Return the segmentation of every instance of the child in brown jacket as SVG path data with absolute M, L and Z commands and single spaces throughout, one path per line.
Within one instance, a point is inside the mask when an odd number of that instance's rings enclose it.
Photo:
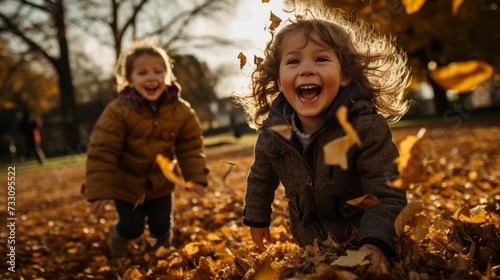
M 271 241 L 269 228 L 271 221 L 272 205 L 277 187 L 282 183 L 287 198 L 291 234 L 302 247 L 311 244 L 316 239 L 320 245 L 327 239 L 330 232 L 340 242 L 346 241 L 353 232 L 358 232 L 357 239 L 361 251 L 371 251 L 371 270 L 380 265 L 389 266 L 387 258 L 394 256 L 395 219 L 407 202 L 405 192 L 386 185 L 398 177 L 398 171 L 394 161 L 398 156 L 397 146 L 393 142 L 389 122 L 395 122 L 407 111 L 408 103 L 404 98 L 404 89 L 409 85 L 409 70 L 406 65 L 406 55 L 392 41 L 350 22 L 339 12 L 322 7 L 315 7 L 302 11 L 296 6 L 296 16 L 288 21 L 273 37 L 264 51 L 265 58 L 252 74 L 252 93 L 233 96 L 246 110 L 249 122 L 260 131 L 255 147 L 255 158 L 248 176 L 244 210 L 244 224 L 251 227 L 252 240 L 263 251 Z M 339 106 L 348 106 L 348 119 L 358 134 L 362 144 L 351 148 L 347 153 L 348 170 L 324 163 L 323 146 L 333 140 L 345 135 L 335 116 Z M 380 204 L 364 209 L 351 206 L 345 202 L 366 194 L 374 194 L 379 200 Z M 288 124 L 293 130 L 292 137 L 289 141 L 269 127 Z
M 141 235 L 147 222 L 151 237 L 156 240 L 157 246 L 170 246 L 172 219 L 171 215 L 174 184 L 166 179 L 156 161 L 156 156 L 160 154 L 172 160 L 177 158 L 185 180 L 194 182 L 194 192 L 204 195 L 204 187 L 207 183 L 207 173 L 205 156 L 203 152 L 203 139 L 199 121 L 194 111 L 188 103 L 180 97 L 181 87 L 175 80 L 169 58 L 164 50 L 152 44 L 138 42 L 120 56 L 115 72 L 120 95 L 107 106 L 94 126 L 87 152 L 86 177 L 86 195 L 88 200 L 92 202 L 90 212 L 99 213 L 109 201 L 113 200 L 119 217 L 112 227 L 110 235 L 110 248 L 113 256 L 123 256 L 126 252 L 128 241 Z M 136 203 L 144 195 L 145 201 L 135 208 Z

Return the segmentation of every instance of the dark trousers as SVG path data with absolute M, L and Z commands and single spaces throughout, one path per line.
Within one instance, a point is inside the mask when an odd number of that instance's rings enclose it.
M 171 228 L 173 224 L 172 209 L 172 204 L 173 196 L 169 194 L 169 196 L 157 199 L 145 200 L 144 203 L 138 206 L 133 210 L 135 205 L 127 202 L 115 199 L 115 206 L 119 216 L 118 220 L 114 225 L 117 235 L 126 239 L 134 239 L 140 236 L 143 232 L 147 220 L 148 227 L 150 232 L 150 236 L 157 239 L 164 239 L 168 240 L 171 236 Z

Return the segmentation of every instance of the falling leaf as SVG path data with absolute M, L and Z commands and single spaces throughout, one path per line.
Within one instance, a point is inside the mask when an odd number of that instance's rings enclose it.
M 282 20 L 277 16 L 271 12 L 270 11 L 270 16 L 269 20 L 271 21 L 270 30 L 275 30 L 280 24 Z
M 397 217 L 395 223 L 395 230 L 398 237 L 402 235 L 404 231 L 405 226 L 411 223 L 415 218 L 417 213 L 421 212 L 423 208 L 423 203 L 420 201 L 414 201 L 409 203 L 405 206 Z
M 247 59 L 245 55 L 241 52 L 237 55 L 239 56 L 237 57 L 240 61 L 240 69 L 241 69 L 246 65 Z
M 422 128 L 417 134 L 416 136 L 410 135 L 400 142 L 399 146 L 400 156 L 395 161 L 398 166 L 398 170 L 400 174 L 399 178 L 393 182 L 387 182 L 388 185 L 401 189 L 409 189 L 412 184 L 420 182 L 425 177 L 425 168 L 424 164 L 428 153 L 424 147 L 424 136 L 426 132 L 426 128 Z
M 171 161 L 170 159 L 160 154 L 158 154 L 156 158 L 156 160 L 162 171 L 162 172 L 167 179 L 173 183 L 179 186 L 184 188 L 189 189 L 193 188 L 194 184 L 191 182 L 185 182 L 183 178 L 179 176 L 175 173 L 175 169 L 177 162 L 176 160 Z
M 430 64 L 430 72 L 433 80 L 444 89 L 455 91 L 459 93 L 464 93 L 468 92 L 487 81 L 492 76 L 494 71 L 492 66 L 485 62 L 474 60 L 452 63 L 446 66 L 436 67 L 435 64 Z
M 347 107 L 341 106 L 337 111 L 336 115 L 339 123 L 346 135 L 342 137 L 329 142 L 323 147 L 324 157 L 325 164 L 332 165 L 339 165 L 342 169 L 346 170 L 348 167 L 346 153 L 354 144 L 361 145 L 361 141 L 357 133 L 347 119 L 347 115 L 348 111 Z
M 262 0 L 262 3 L 269 3 L 270 0 Z
M 362 266 L 366 265 L 370 263 L 369 260 L 364 259 L 371 253 L 364 251 L 359 251 L 347 250 L 347 255 L 345 256 L 341 256 L 333 262 L 332 261 L 331 265 L 334 265 L 346 267 L 351 267 Z
M 136 202 L 134 208 L 131 210 L 133 211 L 139 206 L 144 203 L 145 199 L 145 194 L 146 196 L 145 192 Z
M 347 204 L 363 209 L 369 207 L 379 204 L 379 201 L 377 197 L 372 194 L 367 194 L 360 197 L 346 201 Z
M 260 66 L 264 59 L 255 55 L 254 56 L 254 64 L 258 67 Z
M 292 135 L 292 130 L 293 130 L 291 125 L 276 125 L 268 128 L 268 130 L 276 132 L 286 139 L 289 140 L 291 139 Z
M 452 5 L 452 9 L 453 15 L 457 15 L 458 14 L 458 10 L 463 2 L 465 0 L 453 0 Z
M 402 0 L 402 2 L 401 2 L 405 8 L 406 13 L 408 14 L 412 14 L 418 12 L 423 5 L 425 4 L 426 0 Z
M 222 180 L 224 183 L 227 177 L 231 172 L 233 168 L 236 164 L 230 162 L 226 162 L 222 161 L 224 163 L 229 164 L 229 168 L 228 169 L 222 176 Z

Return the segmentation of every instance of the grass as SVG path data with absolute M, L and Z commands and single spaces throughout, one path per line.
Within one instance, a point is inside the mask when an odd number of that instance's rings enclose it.
M 48 158 L 41 166 L 36 159 L 31 160 L 0 165 L 0 170 L 7 171 L 8 167 L 16 166 L 16 171 L 26 171 L 41 168 L 41 169 L 58 167 L 64 165 L 74 164 L 79 163 L 84 163 L 86 159 L 86 153 L 79 154 L 75 154 Z M 242 144 L 251 143 L 255 142 L 256 134 L 246 134 L 239 138 L 234 137 L 233 135 L 228 133 L 229 134 L 223 134 L 206 137 L 204 139 L 204 143 L 207 148 L 230 144 Z

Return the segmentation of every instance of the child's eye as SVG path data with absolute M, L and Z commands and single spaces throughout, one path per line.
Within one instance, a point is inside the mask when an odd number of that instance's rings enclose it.
M 323 62 L 328 61 L 330 60 L 326 57 L 318 57 L 316 60 L 319 62 Z
M 299 63 L 299 60 L 297 59 L 289 59 L 286 64 L 288 65 L 289 64 L 295 64 Z

